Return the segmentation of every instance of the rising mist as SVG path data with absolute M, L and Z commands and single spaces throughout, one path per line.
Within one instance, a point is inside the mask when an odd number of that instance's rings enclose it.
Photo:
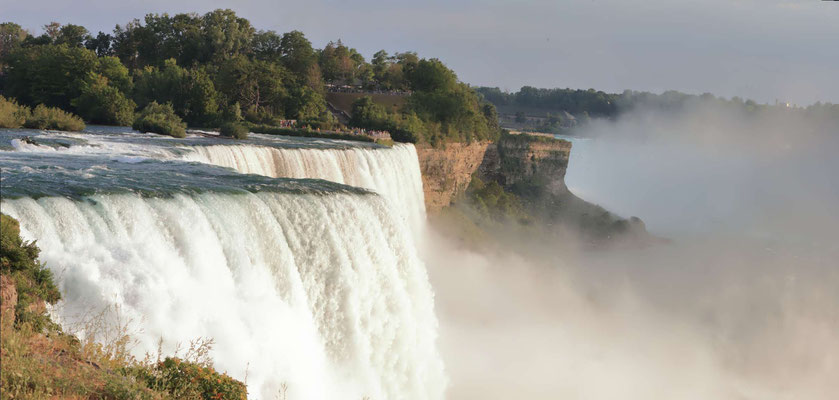
M 828 399 L 839 390 L 839 275 L 836 266 L 839 259 L 839 182 L 836 177 L 839 137 L 836 122 L 812 119 L 795 110 L 746 113 L 699 101 L 675 112 L 641 108 L 614 121 L 594 121 L 575 141 L 566 181 L 573 192 L 620 214 L 641 216 L 651 232 L 670 240 L 646 247 L 589 251 L 571 242 L 518 244 L 514 255 L 501 248 L 477 252 L 456 248 L 443 240 L 434 241 L 436 259 L 428 261 L 441 325 L 441 346 L 451 379 L 450 398 L 711 399 Z

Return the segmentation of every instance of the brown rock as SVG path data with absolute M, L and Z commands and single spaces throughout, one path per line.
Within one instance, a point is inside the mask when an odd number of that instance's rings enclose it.
M 422 175 L 423 187 L 425 198 L 426 208 L 429 213 L 434 213 L 449 205 L 456 196 L 464 192 L 470 183 L 472 174 L 479 168 L 490 143 L 488 142 L 475 142 L 473 143 L 451 143 L 439 148 L 434 148 L 426 144 L 420 144 L 416 146 Z
M 6 324 L 13 325 L 15 320 L 15 308 L 17 304 L 17 294 L 16 287 L 13 280 L 9 277 L 5 275 L 0 275 L 0 322 L 4 327 Z

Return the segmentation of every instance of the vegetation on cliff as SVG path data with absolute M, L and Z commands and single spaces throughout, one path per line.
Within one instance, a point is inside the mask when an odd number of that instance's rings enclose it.
M 63 331 L 48 315 L 46 304 L 55 304 L 61 297 L 50 272 L 38 259 L 39 250 L 35 243 L 21 240 L 18 221 L 4 214 L 0 214 L 0 356 L 2 363 L 0 370 L 0 399 L 80 398 L 125 399 L 246 399 L 247 392 L 244 384 L 214 370 L 208 357 L 212 344 L 212 340 L 195 340 L 184 354 L 184 360 L 174 357 L 147 356 L 145 360 L 136 360 L 129 352 L 132 342 L 125 327 L 104 327 L 95 319 L 85 327 L 87 335 L 95 337 L 98 330 L 108 329 L 110 334 L 105 341 L 81 340 Z

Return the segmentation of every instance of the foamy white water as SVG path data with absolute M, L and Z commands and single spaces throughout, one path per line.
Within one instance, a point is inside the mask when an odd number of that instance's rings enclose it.
M 322 179 L 372 190 L 380 194 L 392 204 L 392 211 L 406 220 L 416 233 L 422 229 L 426 216 L 420 169 L 415 148 L 410 144 L 396 144 L 390 149 L 381 149 L 354 147 L 343 149 L 316 149 L 282 148 L 247 145 L 230 145 L 192 146 L 193 153 L 184 155 L 183 159 L 232 168 L 243 173 L 250 173 L 273 177 Z
M 273 399 L 282 383 L 288 383 L 288 399 L 441 399 L 445 386 L 442 363 L 435 345 L 437 330 L 432 291 L 408 229 L 379 196 L 358 194 L 315 195 L 262 192 L 253 194 L 176 194 L 170 198 L 144 198 L 133 194 L 95 195 L 81 202 L 59 197 L 7 199 L 2 202 L 3 211 L 20 220 L 24 238 L 37 239 L 42 259 L 55 273 L 65 299 L 58 312 L 66 325 L 80 316 L 118 304 L 123 318 L 134 320 L 140 345 L 133 351 L 139 356 L 156 350 L 159 337 L 164 341 L 164 353 L 199 336 L 215 338 L 216 344 L 212 355 L 216 368 L 242 380 L 246 375 L 251 398 Z

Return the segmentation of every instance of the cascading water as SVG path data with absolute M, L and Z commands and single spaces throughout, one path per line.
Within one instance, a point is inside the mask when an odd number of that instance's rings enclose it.
M 118 306 L 123 320 L 132 320 L 139 345 L 133 350 L 138 356 L 155 351 L 162 338 L 164 354 L 196 337 L 213 337 L 215 367 L 247 382 L 252 398 L 274 399 L 281 384 L 288 384 L 288 399 L 435 399 L 442 398 L 446 382 L 436 344 L 437 327 L 432 291 L 408 225 L 418 212 L 395 213 L 393 206 L 415 205 L 398 188 L 419 186 L 419 171 L 376 178 L 374 170 L 399 167 L 387 164 L 390 151 L 360 150 L 355 155 L 341 155 L 339 150 L 320 156 L 326 173 L 359 186 L 377 186 L 383 196 L 361 189 L 318 180 L 279 179 L 239 174 L 225 168 L 184 162 L 73 154 L 0 152 L 2 211 L 20 220 L 24 237 L 38 240 L 42 260 L 54 271 L 65 299 L 56 311 L 64 324 L 107 307 Z M 392 149 L 396 159 L 412 155 L 412 146 Z M 366 166 L 350 173 L 353 162 Z M 299 160 L 323 150 L 309 150 Z M 318 174 L 311 164 L 306 174 Z
M 267 147 L 248 145 L 228 145 L 196 146 L 192 147 L 194 152 L 184 155 L 184 159 L 232 168 L 243 173 L 250 173 L 273 177 L 304 178 L 321 179 L 376 191 L 393 204 L 393 210 L 405 219 L 416 230 L 422 226 L 425 220 L 425 208 L 420 171 L 416 151 L 412 144 L 397 144 L 391 149 L 376 149 L 357 147 L 342 149 L 302 149 Z
M 38 143 L 24 143 L 21 138 L 32 135 L 32 131 L 11 136 L 15 131 L 0 132 L 0 143 L 4 139 L 9 140 L 13 149 L 20 151 L 95 155 L 103 155 L 131 160 L 146 158 L 187 160 L 231 168 L 242 173 L 249 173 L 278 178 L 296 178 L 321 179 L 376 191 L 390 202 L 393 213 L 407 221 L 418 238 L 424 226 L 426 215 L 420 170 L 415 147 L 410 144 L 396 144 L 390 148 L 363 142 L 331 141 L 319 139 L 282 137 L 269 135 L 251 134 L 251 139 L 233 144 L 230 140 L 210 138 L 190 138 L 177 141 L 157 135 L 129 134 L 107 127 L 97 127 L 94 134 L 35 135 L 32 139 Z

